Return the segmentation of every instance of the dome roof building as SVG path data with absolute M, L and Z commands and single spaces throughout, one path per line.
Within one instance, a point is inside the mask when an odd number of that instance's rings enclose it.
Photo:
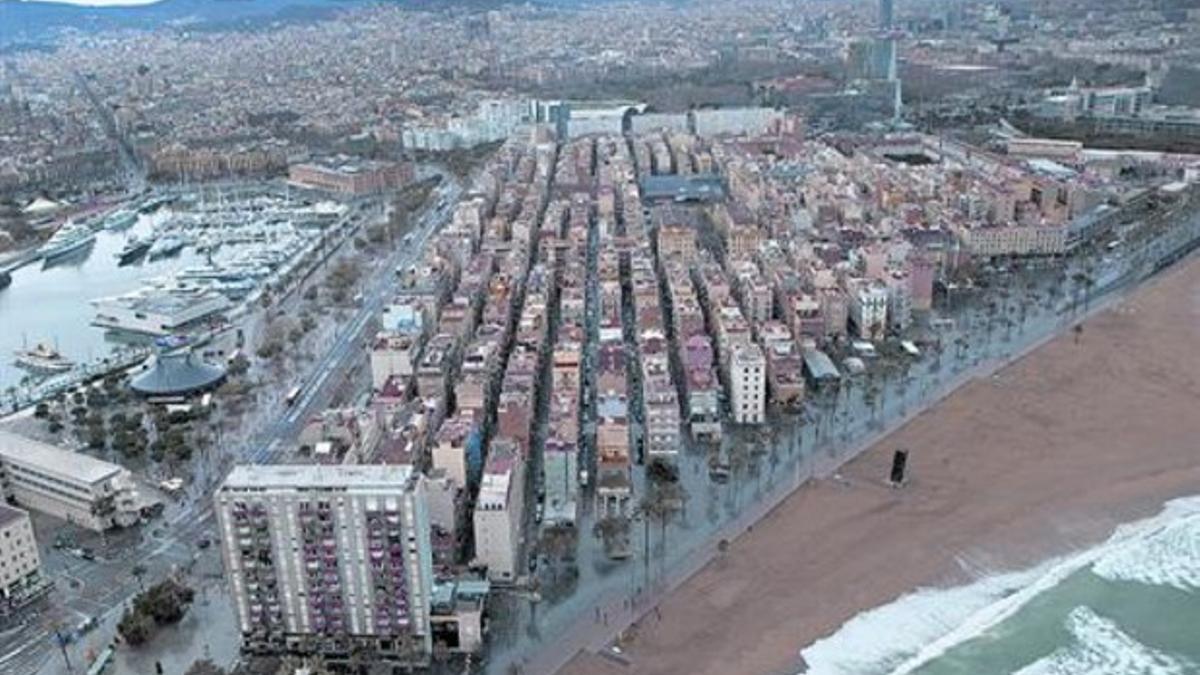
M 227 374 L 224 367 L 204 361 L 187 346 L 175 346 L 160 340 L 158 352 L 149 368 L 132 379 L 130 385 L 135 392 L 141 395 L 150 397 L 163 396 L 185 396 L 209 391 L 221 385 Z

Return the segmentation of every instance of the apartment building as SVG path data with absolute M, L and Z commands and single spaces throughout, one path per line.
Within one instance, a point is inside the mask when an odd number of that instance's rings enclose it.
M 552 437 L 545 441 L 543 452 L 543 478 L 546 495 L 544 522 L 548 524 L 574 524 L 577 518 L 578 504 L 578 450 L 574 442 Z
M 0 430 L 0 481 L 3 494 L 22 507 L 44 513 L 94 531 L 133 525 L 141 518 L 137 491 L 130 472 L 120 466 Z
M 474 514 L 475 562 L 487 568 L 488 578 L 493 581 L 512 582 L 520 573 L 520 544 L 524 510 L 524 492 L 525 466 L 519 449 L 513 441 L 501 438 L 492 443 L 481 481 Z
M 433 571 L 424 479 L 408 465 L 245 465 L 235 467 L 215 494 L 215 506 L 225 568 L 246 653 L 319 657 L 329 664 L 347 664 L 364 651 L 374 660 L 402 666 L 427 664 L 431 652 L 430 609 Z
M 861 339 L 870 340 L 882 338 L 887 329 L 889 296 L 887 287 L 880 282 L 861 279 L 850 279 L 846 284 L 849 301 L 849 320 L 854 326 L 856 336 Z
M 740 424 L 762 424 L 765 420 L 766 388 L 766 363 L 763 353 L 757 345 L 750 343 L 739 343 L 733 347 L 729 363 L 729 382 L 731 411 L 734 422 Z
M 370 353 L 370 362 L 373 389 L 379 391 L 391 377 L 398 376 L 406 380 L 414 374 L 414 367 L 419 348 L 417 341 L 413 336 L 394 332 L 381 332 L 375 337 Z
M 1015 256 L 1046 256 L 1063 255 L 1066 251 L 1068 228 L 1060 225 L 998 225 L 993 226 L 963 227 L 959 233 L 964 245 L 971 251 L 972 255 L 983 258 Z
M 467 486 L 473 455 L 478 453 L 481 438 L 477 422 L 469 415 L 458 414 L 444 421 L 435 434 L 432 450 L 432 463 L 434 468 L 443 471 L 460 486 Z
M 49 590 L 51 585 L 41 574 L 40 558 L 29 514 L 23 510 L 0 504 L 0 617 L 21 608 Z

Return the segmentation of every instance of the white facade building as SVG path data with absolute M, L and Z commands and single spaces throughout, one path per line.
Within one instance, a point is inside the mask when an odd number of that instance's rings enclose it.
M 150 289 L 110 298 L 104 298 L 92 301 L 96 314 L 92 323 L 101 327 L 151 335 L 162 336 L 174 334 L 233 308 L 226 295 L 206 290 L 172 292 Z
M 855 333 L 860 339 L 870 340 L 882 338 L 887 328 L 887 315 L 889 296 L 887 287 L 880 282 L 854 279 L 847 283 L 847 293 L 849 300 L 849 320 L 854 325 Z
M 750 136 L 763 135 L 782 122 L 783 113 L 770 108 L 730 108 L 726 109 L 696 110 L 693 115 L 696 136 L 704 137 L 750 135 Z
M 514 444 L 500 441 L 493 443 L 482 478 L 474 514 L 475 559 L 478 564 L 486 566 L 489 579 L 495 581 L 513 581 L 519 574 L 520 539 L 524 507 L 524 465 Z
M 0 479 L 4 485 L 1 492 L 21 506 L 53 516 L 94 531 L 135 524 L 141 517 L 137 491 L 130 472 L 120 466 L 0 430 Z
M 250 465 L 235 467 L 214 497 L 225 566 L 246 653 L 320 655 L 327 663 L 339 661 L 355 651 L 366 650 L 380 661 L 396 664 L 426 664 L 432 648 L 430 624 L 432 557 L 424 480 L 407 465 Z
M 739 424 L 762 424 L 765 420 L 766 384 L 766 360 L 758 345 L 742 343 L 734 346 L 730 359 L 729 374 L 730 400 L 733 420 Z
M 0 504 L 0 616 L 21 607 L 49 588 L 49 583 L 42 577 L 38 549 L 29 515 L 23 510 Z

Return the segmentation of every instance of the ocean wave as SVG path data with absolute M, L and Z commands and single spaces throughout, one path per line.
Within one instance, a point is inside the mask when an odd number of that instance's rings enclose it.
M 904 596 L 894 602 L 860 614 L 846 623 L 835 634 L 813 643 L 800 654 L 808 666 L 807 675 L 861 675 L 865 673 L 884 673 L 894 668 L 909 655 L 953 631 L 979 612 L 1026 588 L 1040 576 L 1040 572 L 1021 572 L 990 576 L 968 585 L 946 589 L 922 589 Z
M 834 633 L 802 650 L 801 656 L 809 668 L 804 673 L 814 675 L 862 675 L 872 673 L 907 675 L 959 645 L 980 636 L 1014 614 L 1040 594 L 1053 588 L 1075 572 L 1123 553 L 1130 555 L 1150 539 L 1179 522 L 1200 513 L 1200 496 L 1170 501 L 1160 514 L 1152 518 L 1119 527 L 1106 543 L 1073 555 L 1052 560 L 1027 571 L 992 575 L 963 586 L 945 589 L 920 589 L 889 604 L 864 612 L 847 622 Z
M 1200 500 L 1180 500 L 1169 506 L 1177 512 L 1177 518 L 1165 524 L 1158 530 L 1148 534 L 1142 539 L 1117 548 L 1096 562 L 1091 569 L 1094 573 L 1108 580 L 1137 582 L 1148 585 L 1168 586 L 1185 591 L 1200 591 Z
M 1121 630 L 1117 624 L 1086 607 L 1077 607 L 1071 611 L 1066 620 L 1066 626 L 1075 639 L 1073 644 L 1057 649 L 1049 655 L 1019 670 L 1013 675 L 1181 675 L 1194 672 L 1195 665 L 1148 647 Z

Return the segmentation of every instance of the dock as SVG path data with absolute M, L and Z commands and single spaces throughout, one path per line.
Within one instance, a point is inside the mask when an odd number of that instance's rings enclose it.
M 151 348 L 128 348 L 110 356 L 77 366 L 65 373 L 51 377 L 31 386 L 10 388 L 1 399 L 6 413 L 15 413 L 38 404 L 77 387 L 103 378 L 112 373 L 129 369 L 142 363 L 154 352 Z

